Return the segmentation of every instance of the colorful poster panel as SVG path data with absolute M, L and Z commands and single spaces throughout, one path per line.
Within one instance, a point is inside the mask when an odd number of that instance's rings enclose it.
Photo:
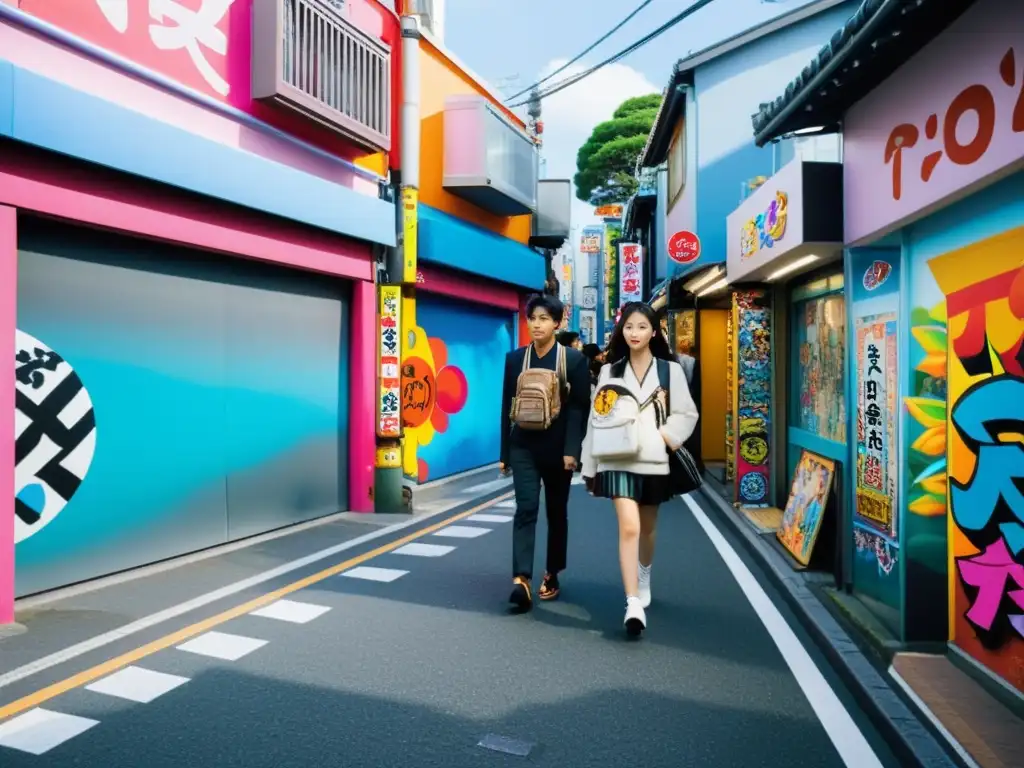
M 827 508 L 835 473 L 835 462 L 804 450 L 796 468 L 781 527 L 777 533 L 777 538 L 801 565 L 807 566 Z
M 760 291 L 739 291 L 734 294 L 735 331 L 737 340 L 736 359 L 736 418 L 733 426 L 737 434 L 736 450 L 736 502 L 742 506 L 767 506 L 769 501 L 770 473 L 771 383 L 770 310 L 765 306 L 764 293 Z

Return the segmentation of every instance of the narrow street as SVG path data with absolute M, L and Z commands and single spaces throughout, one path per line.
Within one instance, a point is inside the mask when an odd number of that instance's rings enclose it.
M 694 502 L 677 500 L 663 510 L 649 631 L 639 643 L 624 639 L 613 518 L 608 503 L 592 499 L 577 485 L 570 504 L 570 556 L 561 599 L 518 617 L 506 612 L 512 505 L 507 493 L 485 505 L 476 500 L 311 566 L 1 688 L 0 766 L 160 767 L 167 766 L 447 766 L 669 766 L 831 768 L 898 764 L 758 571 Z M 252 610 L 252 601 L 293 584 L 283 601 Z M 188 565 L 161 578 L 186 578 Z M 482 741 L 509 751 L 483 748 Z

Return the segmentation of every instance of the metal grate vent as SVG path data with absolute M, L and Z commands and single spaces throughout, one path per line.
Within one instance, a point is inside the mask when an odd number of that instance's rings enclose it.
M 339 0 L 254 0 L 253 97 L 293 109 L 344 134 L 355 141 L 374 150 L 389 150 L 391 143 L 391 63 L 389 46 L 358 29 L 344 16 L 344 3 Z

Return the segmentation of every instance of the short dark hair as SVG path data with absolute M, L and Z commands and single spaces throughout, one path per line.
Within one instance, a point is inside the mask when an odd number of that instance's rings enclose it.
M 539 309 L 546 311 L 557 324 L 561 324 L 564 314 L 564 306 L 560 300 L 555 296 L 540 294 L 534 294 L 527 299 L 526 306 L 526 318 L 531 317 L 534 312 Z

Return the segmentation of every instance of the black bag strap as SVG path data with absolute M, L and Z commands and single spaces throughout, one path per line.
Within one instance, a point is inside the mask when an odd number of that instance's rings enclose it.
M 671 378 L 669 362 L 658 357 L 656 361 L 659 386 L 665 393 L 665 413 L 661 414 L 661 422 L 660 426 L 667 422 L 668 415 L 671 413 Z

